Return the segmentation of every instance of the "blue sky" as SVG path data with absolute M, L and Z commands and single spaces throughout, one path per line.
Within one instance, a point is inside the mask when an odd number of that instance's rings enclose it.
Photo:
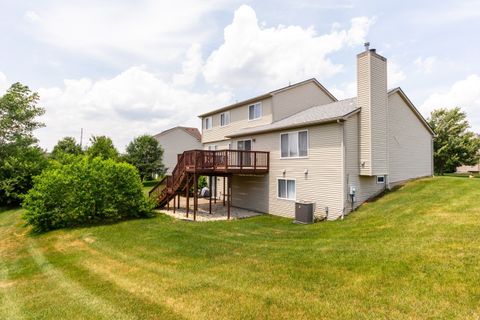
M 67 1 L 52 0 L 36 1 L 0 1 L 0 94 L 13 82 L 20 81 L 40 93 L 42 105 L 47 111 L 43 119 L 47 126 L 36 133 L 43 148 L 51 149 L 58 139 L 67 136 L 79 137 L 80 128 L 84 128 L 85 136 L 105 134 L 111 136 L 121 151 L 133 137 L 146 133 L 154 134 L 175 125 L 200 126 L 197 114 L 314 76 L 340 99 L 355 96 L 355 55 L 363 50 L 363 43 L 367 41 L 388 59 L 389 88 L 401 86 L 425 117 L 436 107 L 461 106 L 467 114 L 474 130 L 480 133 L 480 1 L 309 1 L 305 0 L 269 1 L 231 1 L 217 0 L 195 1 Z

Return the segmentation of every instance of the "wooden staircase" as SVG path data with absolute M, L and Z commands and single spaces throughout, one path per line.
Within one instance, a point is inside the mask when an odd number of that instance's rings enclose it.
M 149 191 L 149 197 L 155 201 L 157 209 L 165 206 L 176 196 L 182 194 L 186 194 L 194 184 L 199 175 L 218 176 L 230 176 L 234 174 L 264 174 L 268 173 L 269 167 L 269 152 L 261 151 L 227 150 L 190 150 L 178 155 L 177 163 L 171 175 L 165 177 Z

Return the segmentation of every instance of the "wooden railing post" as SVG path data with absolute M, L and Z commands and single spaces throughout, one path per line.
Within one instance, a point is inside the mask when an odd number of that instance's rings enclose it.
M 228 156 L 229 150 L 225 150 L 225 169 L 228 170 Z
M 256 172 L 257 160 L 257 153 L 254 152 L 253 154 L 254 160 L 254 164 L 253 169 L 254 167 L 254 172 Z
M 217 151 L 214 151 L 213 154 L 212 165 L 212 169 L 215 170 L 216 156 Z
M 240 169 L 243 169 L 243 151 L 239 151 L 240 153 Z

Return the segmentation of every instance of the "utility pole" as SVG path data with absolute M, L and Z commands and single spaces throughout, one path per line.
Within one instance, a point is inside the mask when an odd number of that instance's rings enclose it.
M 83 135 L 83 128 L 81 128 L 80 141 L 80 147 L 82 150 Z

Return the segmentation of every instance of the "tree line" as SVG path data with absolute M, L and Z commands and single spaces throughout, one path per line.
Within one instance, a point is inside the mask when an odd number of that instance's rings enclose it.
M 32 92 L 28 87 L 19 83 L 14 83 L 0 99 L 0 206 L 11 205 L 18 205 L 22 200 L 24 196 L 33 185 L 33 178 L 56 162 L 64 164 L 71 162 L 74 156 L 83 156 L 91 158 L 111 159 L 118 162 L 125 162 L 131 164 L 137 169 L 141 179 L 145 180 L 156 175 L 162 175 L 165 170 L 162 162 L 163 150 L 156 139 L 149 135 L 145 135 L 135 138 L 128 144 L 125 154 L 120 154 L 109 137 L 103 136 L 93 136 L 90 140 L 90 146 L 84 151 L 73 137 L 66 137 L 60 140 L 49 154 L 39 147 L 38 140 L 33 136 L 33 131 L 45 126 L 37 119 L 46 112 L 42 107 L 38 106 L 39 96 L 36 92 Z

